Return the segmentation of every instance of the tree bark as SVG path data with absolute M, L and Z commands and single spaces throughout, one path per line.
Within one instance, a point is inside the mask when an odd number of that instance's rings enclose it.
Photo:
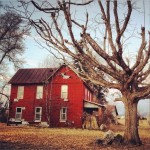
M 138 101 L 131 100 L 127 100 L 124 102 L 125 106 L 125 129 L 124 138 L 124 142 L 128 144 L 140 145 L 143 143 L 141 143 L 138 131 L 138 127 L 139 119 L 137 113 L 137 107 Z

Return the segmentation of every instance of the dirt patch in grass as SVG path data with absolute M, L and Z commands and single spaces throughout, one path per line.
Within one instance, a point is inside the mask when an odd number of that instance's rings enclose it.
M 150 149 L 150 139 L 149 128 L 140 129 L 140 135 L 144 145 L 136 147 L 124 146 L 117 146 L 119 147 L 114 146 L 110 146 L 104 147 L 106 146 L 100 146 L 95 143 L 96 139 L 102 139 L 104 134 L 104 132 L 96 130 L 88 130 L 76 129 L 60 128 L 62 129 L 54 128 L 42 128 L 26 126 L 7 126 L 4 124 L 0 124 L 0 149 L 8 150 L 25 149 L 35 149 L 39 150 L 43 149 L 62 150 L 71 150 L 69 149 L 78 150 L 93 150 L 91 149 L 96 150 L 100 149 L 103 150 L 103 149 L 108 150 L 106 149 L 112 150 L 129 149 L 134 150 L 139 149 L 143 149 L 147 150 Z M 123 128 L 125 127 L 117 125 L 119 126 L 111 126 L 112 130 L 117 134 L 118 133 L 123 135 Z

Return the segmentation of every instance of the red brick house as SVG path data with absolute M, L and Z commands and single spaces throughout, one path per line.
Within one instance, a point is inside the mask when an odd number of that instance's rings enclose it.
M 44 68 L 30 69 L 19 69 L 9 82 L 11 85 L 10 104 L 9 121 L 13 122 L 26 123 L 39 123 L 48 124 L 52 127 L 64 127 L 66 126 L 81 127 L 82 123 L 81 118 L 84 111 L 87 111 L 88 113 L 92 113 L 92 111 L 98 111 L 103 106 L 98 103 L 92 91 L 76 74 L 72 69 L 67 66 L 63 65 L 57 69 Z

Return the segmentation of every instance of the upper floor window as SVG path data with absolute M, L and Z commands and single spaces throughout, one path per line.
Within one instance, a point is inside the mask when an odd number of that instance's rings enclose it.
M 60 111 L 60 120 L 61 122 L 65 122 L 67 119 L 67 108 L 66 107 L 62 107 Z
M 35 121 L 41 121 L 42 113 L 42 107 L 35 107 Z
M 92 101 L 92 93 L 90 93 L 90 95 L 89 100 Z
M 18 86 L 17 97 L 17 99 L 23 99 L 24 93 L 24 86 Z
M 68 85 L 62 85 L 61 88 L 61 98 L 65 100 L 63 101 L 67 101 L 68 99 Z
M 42 99 L 43 97 L 43 86 L 37 86 L 36 97 L 36 99 Z
M 85 100 L 89 99 L 88 98 L 88 91 L 85 87 Z
M 90 93 L 88 89 L 88 94 L 87 98 L 88 96 L 87 100 L 90 100 Z

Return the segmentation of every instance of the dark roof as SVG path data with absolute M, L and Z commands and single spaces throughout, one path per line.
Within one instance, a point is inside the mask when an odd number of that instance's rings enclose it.
M 33 68 L 31 69 L 19 69 L 16 73 L 11 79 L 9 82 L 9 84 L 27 84 L 42 83 L 50 77 L 57 69 L 55 68 Z

